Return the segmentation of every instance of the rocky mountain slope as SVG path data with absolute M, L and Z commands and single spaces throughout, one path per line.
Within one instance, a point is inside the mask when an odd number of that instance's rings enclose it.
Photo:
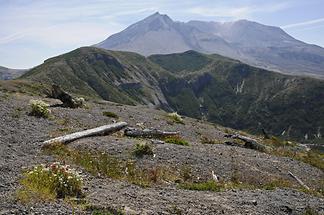
M 214 22 L 192 21 L 186 23 L 174 21 L 166 15 L 156 13 L 132 25 L 120 32 L 109 37 L 95 46 L 112 50 L 131 51 L 139 53 L 146 56 L 154 54 L 166 54 L 183 52 L 189 50 L 195 50 L 204 53 L 214 53 L 240 60 L 251 65 L 288 74 L 309 75 L 317 77 L 324 77 L 324 49 L 318 46 L 304 43 L 295 39 L 278 27 L 268 26 L 246 20 L 241 20 L 233 22 L 224 22 L 226 23 Z
M 94 102 L 88 101 L 85 108 L 72 109 L 60 107 L 58 100 L 0 90 L 1 121 L 0 126 L 0 171 L 0 214 L 158 214 L 293 214 L 324 213 L 324 200 L 320 193 L 323 186 L 323 170 L 289 157 L 278 156 L 240 147 L 223 144 L 234 140 L 224 137 L 230 133 L 236 133 L 237 131 L 190 118 L 184 118 L 182 124 L 173 122 L 165 112 L 141 106 L 130 106 L 99 100 Z M 30 199 L 20 200 L 19 192 L 23 186 L 20 180 L 26 176 L 26 171 L 34 170 L 34 166 L 51 164 L 57 161 L 67 164 L 74 168 L 82 177 L 83 198 L 49 199 L 40 199 L 40 195 L 35 195 Z M 122 131 L 110 135 L 86 138 L 70 143 L 59 150 L 44 147 L 44 141 L 57 136 L 111 123 L 116 120 L 125 121 L 131 126 L 139 129 L 152 127 L 170 131 L 179 131 L 182 138 L 189 142 L 188 146 L 165 143 L 161 144 L 151 143 L 150 139 L 127 138 Z M 136 165 L 135 174 L 146 173 L 146 177 L 134 176 L 136 180 L 127 180 L 126 175 L 131 169 L 121 169 L 125 177 L 117 178 L 100 171 L 108 168 L 115 173 L 118 169 L 114 162 L 126 162 Z M 47 119 L 30 116 L 30 99 L 40 99 L 50 104 L 51 117 Z M 185 188 L 180 185 L 203 185 L 207 181 L 212 180 L 212 171 L 219 176 L 220 184 L 225 183 L 221 190 L 213 190 L 209 187 Z M 155 155 L 134 156 L 133 151 L 136 144 L 145 142 L 150 144 Z M 289 170 L 312 189 L 308 192 L 303 190 L 296 180 L 288 175 Z M 72 157 L 74 153 L 85 153 L 78 164 Z M 117 114 L 114 119 L 102 114 L 106 111 Z M 289 148 L 288 146 L 273 146 L 279 151 Z M 104 164 L 91 167 L 91 162 Z M 261 137 L 249 136 L 263 142 Z M 150 182 L 146 186 L 140 185 L 147 180 Z M 90 155 L 96 155 L 89 163 Z M 231 189 L 232 183 L 237 184 Z
M 165 68 L 178 73 L 174 78 L 161 78 L 160 85 L 168 100 L 168 104 L 182 114 L 190 116 L 199 117 L 231 127 L 239 129 L 247 129 L 251 131 L 259 131 L 263 128 L 267 131 L 271 131 L 273 134 L 302 138 L 306 135 L 310 137 L 321 138 L 321 125 L 324 123 L 323 118 L 324 96 L 323 92 L 324 88 L 324 82 L 316 79 L 288 76 L 252 67 L 242 63 L 215 55 L 207 56 L 190 51 L 182 54 L 161 55 L 148 57 L 153 61 Z M 205 58 L 205 61 L 211 60 L 211 62 L 203 64 L 193 72 L 185 68 L 196 59 L 201 62 L 201 58 Z M 196 55 L 200 55 L 197 59 Z
M 108 51 L 96 48 L 81 48 L 69 53 L 47 60 L 41 65 L 33 69 L 21 77 L 23 79 L 29 79 L 35 81 L 40 81 L 47 84 L 56 83 L 73 93 L 85 96 L 102 98 L 108 100 L 128 104 L 136 104 L 138 103 L 150 105 L 161 105 L 167 103 L 158 85 L 158 75 L 162 69 L 158 66 L 149 61 L 144 57 L 138 54 L 132 53 Z
M 51 59 L 22 76 L 23 79 L 45 84 L 54 83 L 73 93 L 90 97 L 94 97 L 127 104 L 145 104 L 168 110 L 178 111 L 180 114 L 210 121 L 234 128 L 258 132 L 263 128 L 268 132 L 278 136 L 282 135 L 286 138 L 309 139 L 315 139 L 321 143 L 322 137 L 322 126 L 324 122 L 324 82 L 316 79 L 283 75 L 249 66 L 238 61 L 217 55 L 207 55 L 192 51 L 179 54 L 163 55 L 154 55 L 147 58 L 134 53 L 111 51 L 95 48 L 85 47 Z
M 18 69 L 10 69 L 5 67 L 1 67 L 0 65 L 0 80 L 8 80 L 16 78 L 20 76 L 28 70 Z

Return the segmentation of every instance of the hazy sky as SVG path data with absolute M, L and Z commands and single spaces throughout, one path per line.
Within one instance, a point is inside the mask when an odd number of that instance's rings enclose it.
M 72 50 L 81 46 L 91 45 L 100 42 L 110 35 L 115 33 L 157 11 L 163 14 L 168 14 L 173 20 L 185 22 L 191 20 L 226 21 L 241 19 L 247 19 L 270 25 L 279 26 L 297 39 L 324 47 L 324 0 L 204 0 L 185 0 L 181 1 L 169 0 L 120 0 L 116 1 L 110 0 L 0 0 L 0 65 L 13 68 L 29 68 L 40 64 L 47 58 Z

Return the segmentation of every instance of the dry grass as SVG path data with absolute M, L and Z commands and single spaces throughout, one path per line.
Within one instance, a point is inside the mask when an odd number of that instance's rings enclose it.
M 201 143 L 204 144 L 223 144 L 223 143 L 221 140 L 217 139 L 211 139 L 205 136 L 201 137 Z
M 324 168 L 324 154 L 318 151 L 313 150 L 309 151 L 295 151 L 291 149 L 282 147 L 280 147 L 273 149 L 270 153 L 270 154 L 283 157 L 289 157 L 303 162 L 311 165 L 322 170 L 323 172 Z

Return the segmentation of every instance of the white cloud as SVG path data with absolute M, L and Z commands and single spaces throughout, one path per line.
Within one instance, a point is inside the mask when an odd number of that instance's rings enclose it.
M 144 2 L 130 3 L 126 6 L 122 3 L 116 4 L 112 1 L 98 1 L 84 2 L 77 0 L 72 0 L 64 2 L 49 1 L 45 1 L 33 2 L 29 4 L 17 5 L 9 10 L 0 9 L 0 24 L 2 22 L 0 36 L 0 45 L 5 44 L 12 43 L 18 40 L 30 40 L 59 45 L 72 44 L 78 44 L 81 46 L 90 42 L 94 43 L 99 42 L 108 36 L 121 30 L 127 26 L 117 20 L 122 16 L 129 16 L 156 11 L 158 9 L 149 4 L 147 7 L 143 7 Z
M 117 2 L 113 0 L 93 0 L 89 1 L 81 0 L 43 0 L 39 1 L 31 0 L 24 0 L 21 2 L 12 0 L 0 5 L 0 21 L 1 25 L 0 36 L 0 65 L 4 65 L 10 67 L 28 68 L 40 63 L 45 59 L 72 50 L 81 46 L 93 45 L 105 39 L 110 35 L 120 31 L 140 18 L 156 11 L 165 0 L 160 0 L 149 2 L 145 0 L 123 1 Z
M 320 19 L 315 19 L 302 22 L 291 24 L 283 26 L 280 27 L 284 29 L 294 28 L 305 27 L 318 24 L 324 23 L 324 18 L 318 18 Z
M 271 13 L 279 11 L 287 8 L 291 6 L 289 2 L 280 2 L 282 3 L 270 4 L 258 5 L 254 4 L 241 6 L 236 6 L 236 7 L 225 5 L 218 5 L 214 7 L 193 7 L 187 10 L 187 12 L 195 14 L 202 16 L 211 17 L 227 17 L 236 19 L 243 18 L 247 18 L 251 17 L 254 13 Z
M 203 16 L 207 16 L 214 17 L 212 16 L 225 17 L 232 17 L 239 18 L 247 16 L 249 13 L 250 15 L 250 8 L 248 7 L 229 8 L 224 8 L 218 7 L 216 8 L 200 7 L 189 8 L 188 12 L 195 14 L 197 14 Z

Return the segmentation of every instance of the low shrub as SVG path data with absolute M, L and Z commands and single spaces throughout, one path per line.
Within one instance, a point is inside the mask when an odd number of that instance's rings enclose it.
M 31 109 L 30 115 L 38 117 L 49 118 L 50 114 L 50 110 L 48 109 L 49 105 L 46 103 L 40 100 L 32 100 L 29 102 Z
M 181 124 L 184 124 L 184 122 L 181 116 L 175 112 L 174 113 L 170 113 L 167 115 L 173 122 Z
M 143 157 L 145 155 L 153 155 L 153 151 L 152 146 L 145 142 L 142 143 L 138 143 L 134 146 L 133 153 L 135 156 L 139 157 Z
M 82 97 L 75 97 L 77 98 L 73 98 L 72 101 L 74 105 L 73 106 L 74 108 L 85 107 L 85 99 Z
M 236 133 L 232 130 L 228 128 L 225 128 L 224 131 L 224 133 L 229 134 L 233 134 Z
M 23 110 L 21 107 L 16 108 L 12 113 L 11 116 L 14 118 L 20 118 Z
M 75 170 L 66 165 L 62 165 L 57 162 L 50 165 L 41 165 L 34 167 L 34 169 L 25 173 L 23 178 L 20 182 L 23 188 L 18 192 L 18 199 L 22 201 L 26 201 L 33 200 L 38 197 L 43 200 L 50 199 L 70 197 L 81 197 L 82 195 L 81 189 L 82 185 L 82 179 Z
M 173 137 L 168 137 L 163 140 L 167 143 L 180 145 L 187 146 L 190 144 L 185 140 L 178 136 L 171 136 Z
M 117 118 L 115 119 L 119 118 L 118 115 L 112 112 L 106 111 L 103 112 L 103 116 L 104 116 L 112 118 Z

